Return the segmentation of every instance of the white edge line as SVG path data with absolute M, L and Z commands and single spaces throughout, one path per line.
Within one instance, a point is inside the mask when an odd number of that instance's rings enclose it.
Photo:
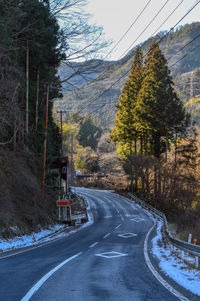
M 72 260 L 81 255 L 83 253 L 81 252 L 69 258 L 62 262 L 57 266 L 50 271 L 39 280 L 28 292 L 21 300 L 22 301 L 26 301 L 30 300 L 30 299 L 33 295 L 52 275 L 67 263 Z
M 104 238 L 108 238 L 106 237 L 110 236 L 111 233 L 109 233 L 105 235 Z
M 91 248 L 98 244 L 98 242 L 93 243 L 91 246 L 88 247 Z
M 145 239 L 144 246 L 144 255 L 146 263 L 148 267 L 157 280 L 170 292 L 182 301 L 191 301 L 185 297 L 172 287 L 168 282 L 164 280 L 161 276 L 155 269 L 152 264 L 148 255 L 148 249 L 147 245 L 149 237 L 150 234 L 155 226 L 155 221 L 154 224 L 147 234 Z

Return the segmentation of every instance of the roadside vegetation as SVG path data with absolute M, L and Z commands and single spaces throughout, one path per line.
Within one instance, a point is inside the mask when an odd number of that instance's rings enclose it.
M 103 128 L 97 132 L 102 134 L 97 140 L 99 144 L 89 142 L 90 135 L 96 127 L 97 121 L 90 125 L 90 132 L 79 130 L 77 136 L 79 147 L 75 156 L 75 167 L 83 173 L 103 173 L 107 176 L 101 179 L 96 177 L 82 180 L 81 184 L 85 186 L 114 189 L 125 193 L 129 191 L 138 195 L 166 214 L 169 222 L 177 224 L 179 235 L 186 240 L 189 233 L 199 237 L 199 220 L 200 214 L 199 189 L 199 152 L 200 148 L 198 140 L 199 134 L 198 129 L 191 121 L 191 117 L 175 91 L 173 82 L 165 58 L 156 42 L 152 42 L 149 48 L 146 60 L 143 63 L 143 55 L 139 47 L 136 51 L 131 71 L 122 91 L 116 109 L 114 129 Z M 84 135 L 86 144 L 81 146 L 80 132 Z M 92 135 L 94 142 L 96 135 Z
M 82 0 L 0 0 L 0 108 L 0 237 L 6 237 L 23 233 L 28 233 L 41 227 L 56 222 L 56 195 L 49 185 L 47 172 L 54 158 L 61 156 L 61 136 L 59 128 L 53 119 L 53 101 L 62 97 L 61 81 L 57 71 L 61 63 L 66 64 L 72 59 L 80 58 L 87 59 L 95 56 L 95 51 L 103 50 L 105 45 L 102 38 L 102 29 L 94 25 L 88 25 L 88 16 L 84 12 L 84 7 L 88 1 Z M 43 196 L 41 192 L 42 175 L 46 171 L 46 178 Z

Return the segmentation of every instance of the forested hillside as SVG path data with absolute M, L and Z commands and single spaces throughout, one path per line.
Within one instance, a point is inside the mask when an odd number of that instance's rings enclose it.
M 0 54 L 1 58 L 0 71 L 0 143 L 0 222 L 2 235 L 12 233 L 11 229 L 29 231 L 36 228 L 38 224 L 44 224 L 52 220 L 48 214 L 47 205 L 41 195 L 41 181 L 43 158 L 43 150 L 45 126 L 45 105 L 47 97 L 49 102 L 48 121 L 47 163 L 51 161 L 53 157 L 59 155 L 60 143 L 59 129 L 52 120 L 52 100 L 60 95 L 61 91 L 59 85 L 54 89 L 49 91 L 49 84 L 58 81 L 57 68 L 65 56 L 64 51 L 65 45 L 60 43 L 63 38 L 62 32 L 59 28 L 56 18 L 51 16 L 51 12 L 47 1 L 10 1 L 0 1 L 0 19 L 1 25 Z M 49 209 L 53 207 L 50 203 Z
M 134 47 L 125 57 L 118 61 L 114 62 L 103 70 L 96 79 L 71 92 L 64 91 L 64 97 L 62 101 L 58 100 L 55 104 L 55 108 L 65 109 L 65 110 L 94 113 L 100 116 L 108 125 L 112 126 L 113 124 L 115 112 L 115 104 L 118 101 L 120 93 L 129 73 L 135 51 Z M 188 96 L 191 95 L 190 86 L 187 79 L 187 87 L 183 85 L 182 77 L 186 78 L 185 72 L 189 78 L 190 76 L 190 72 L 196 72 L 195 70 L 200 67 L 200 52 L 199 54 L 200 39 L 199 34 L 200 26 L 199 22 L 180 27 L 166 35 L 166 32 L 162 32 L 156 35 L 153 39 L 157 41 L 162 40 L 159 45 L 168 62 L 168 65 L 175 83 L 175 87 L 184 103 L 188 101 Z M 145 42 L 141 46 L 143 53 L 146 54 L 149 46 L 152 41 L 152 37 Z M 194 81 L 196 86 L 198 85 L 197 76 Z M 197 92 L 194 88 L 193 90 L 193 94 Z
M 55 157 L 61 156 L 61 138 L 60 131 L 53 119 L 52 109 L 54 100 L 62 97 L 61 80 L 58 74 L 58 68 L 62 63 L 70 58 L 89 56 L 106 45 L 100 37 L 102 29 L 94 25 L 87 25 L 88 16 L 84 14 L 83 8 L 87 1 L 84 0 L 68 0 L 64 1 L 56 0 L 6 0 L 0 0 L 0 236 L 15 235 L 21 232 L 29 232 L 44 224 L 54 222 L 56 205 L 55 204 L 56 196 L 48 184 L 48 170 Z M 91 46 L 85 47 L 83 43 L 87 43 L 90 38 Z M 81 46 L 77 41 L 81 35 Z M 60 20 L 62 20 L 62 30 L 60 26 Z

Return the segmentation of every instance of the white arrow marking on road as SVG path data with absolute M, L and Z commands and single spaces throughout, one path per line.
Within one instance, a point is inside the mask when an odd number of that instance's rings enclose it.
M 72 260 L 76 258 L 82 254 L 82 252 L 79 253 L 71 257 L 60 263 L 60 264 L 50 271 L 39 280 L 29 291 L 21 300 L 22 301 L 26 301 L 30 300 L 30 299 L 33 295 L 52 275 L 67 263 Z

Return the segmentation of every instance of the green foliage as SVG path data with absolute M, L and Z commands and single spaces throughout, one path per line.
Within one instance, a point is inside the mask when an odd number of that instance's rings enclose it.
M 119 143 L 123 141 L 124 144 L 129 145 L 129 149 L 128 153 L 132 153 L 132 144 L 133 140 L 137 138 L 137 132 L 135 116 L 135 109 L 137 101 L 137 97 L 140 90 L 143 76 L 143 68 L 142 53 L 140 48 L 138 47 L 135 55 L 130 74 L 125 84 L 119 99 L 119 104 L 116 105 L 117 110 L 115 121 L 114 128 L 111 135 L 112 140 Z
M 115 112 L 114 106 L 118 100 L 125 82 L 128 78 L 121 76 L 130 70 L 133 56 L 134 56 L 136 50 L 135 46 L 125 57 L 116 62 L 112 62 L 112 65 L 108 68 L 96 78 L 95 82 L 89 82 L 78 89 L 76 95 L 72 92 L 64 92 L 64 101 L 59 104 L 56 102 L 60 108 L 71 110 L 78 104 L 80 110 L 83 110 L 86 102 L 94 101 L 93 104 L 88 106 L 89 112 L 95 112 L 102 119 L 106 117 L 102 108 L 105 103 L 105 95 L 107 99 L 106 103 L 110 103 L 109 107 L 105 105 L 107 111 L 109 109 L 110 118 L 109 125 L 113 127 Z M 200 22 L 189 24 L 184 25 L 186 26 L 179 27 L 166 36 L 159 45 L 168 62 L 169 67 L 176 87 L 181 85 L 182 81 L 177 84 L 175 80 L 176 76 L 186 72 L 192 71 L 200 66 L 200 54 L 199 50 L 200 44 L 200 38 L 196 39 L 189 45 L 179 52 L 179 51 L 186 43 L 190 41 L 198 35 L 200 30 Z M 153 38 L 149 38 L 142 46 L 143 53 L 146 53 L 153 39 L 157 41 L 167 33 L 165 32 L 160 32 Z M 100 95 L 103 90 L 111 85 L 112 87 L 109 94 L 106 93 L 101 96 L 95 101 L 96 95 Z M 185 93 L 190 90 L 188 86 L 181 90 Z M 116 85 L 112 86 L 114 82 L 119 80 L 120 76 L 122 78 Z M 187 54 L 183 59 L 176 63 L 178 59 Z M 179 95 L 180 98 L 183 102 L 185 98 Z M 200 123 L 199 117 L 194 119 Z M 105 66 L 108 62 L 101 63 Z M 100 105 L 102 109 L 98 109 Z M 195 113 L 194 109 L 191 113 Z
M 188 117 L 182 103 L 174 91 L 172 81 L 165 57 L 163 56 L 159 47 L 156 42 L 153 42 L 149 49 L 144 70 L 144 77 L 141 89 L 138 95 L 138 101 L 136 107 L 136 112 L 138 123 L 138 129 L 147 130 L 151 132 L 154 143 L 154 156 L 159 157 L 161 153 L 160 137 L 173 137 L 175 132 L 184 132 L 188 122 Z
M 98 156 L 90 147 L 86 147 L 85 149 L 80 149 L 77 154 L 75 160 L 75 165 L 76 169 L 82 171 L 80 172 L 89 173 L 96 173 L 99 171 L 100 171 L 99 161 L 99 157 Z
M 81 121 L 80 123 L 78 136 L 78 140 L 81 146 L 82 145 L 84 147 L 90 147 L 94 150 L 97 147 L 98 141 L 102 133 L 102 130 L 99 124 L 98 126 L 98 122 L 97 118 L 94 117 L 90 115 L 86 115 Z

